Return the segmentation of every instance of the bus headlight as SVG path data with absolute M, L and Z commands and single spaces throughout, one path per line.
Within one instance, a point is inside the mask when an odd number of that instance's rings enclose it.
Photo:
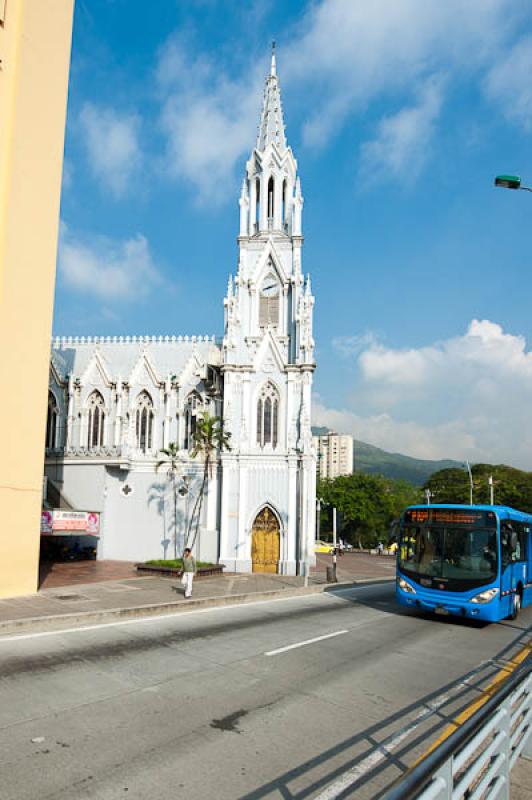
M 412 585 L 403 578 L 399 578 L 398 581 L 399 588 L 405 592 L 406 593 L 416 594 L 416 591 Z
M 493 588 L 483 592 L 472 598 L 470 602 L 478 604 L 484 604 L 488 603 L 496 597 L 499 592 L 499 588 Z

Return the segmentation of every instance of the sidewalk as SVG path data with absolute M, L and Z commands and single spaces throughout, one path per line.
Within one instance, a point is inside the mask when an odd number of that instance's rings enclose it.
M 303 578 L 270 574 L 228 574 L 221 577 L 211 577 L 195 580 L 192 600 L 184 600 L 180 579 L 154 576 L 102 580 L 95 582 L 80 583 L 75 580 L 68 585 L 54 586 L 28 596 L 0 600 L 0 635 L 61 628 L 136 616 L 146 616 L 190 610 L 194 608 L 243 603 L 277 597 L 320 592 L 328 588 L 325 579 L 326 558 L 321 559 L 309 579 L 309 585 L 305 587 Z M 353 583 L 389 579 L 395 574 L 385 567 L 385 559 L 357 555 L 344 557 L 338 568 L 339 582 Z M 114 574 L 112 569 L 98 566 L 93 575 Z M 85 578 L 91 574 L 82 572 Z

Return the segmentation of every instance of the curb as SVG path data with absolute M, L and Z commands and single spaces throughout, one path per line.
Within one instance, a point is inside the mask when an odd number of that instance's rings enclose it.
M 257 601 L 319 594 L 335 588 L 355 588 L 362 585 L 388 583 L 396 578 L 382 577 L 355 581 L 271 590 L 269 591 L 219 596 L 144 605 L 132 607 L 108 609 L 18 619 L 0 622 L 0 640 L 3 635 L 26 632 L 36 629 L 56 630 L 59 632 L 65 627 L 107 622 L 145 617 L 161 616 L 188 612 L 196 609 L 240 605 Z

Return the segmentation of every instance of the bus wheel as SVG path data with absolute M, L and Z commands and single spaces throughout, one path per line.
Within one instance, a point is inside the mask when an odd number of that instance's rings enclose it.
M 510 620 L 516 620 L 520 612 L 521 608 L 521 593 L 517 590 L 513 597 L 513 605 L 512 612 L 510 615 Z

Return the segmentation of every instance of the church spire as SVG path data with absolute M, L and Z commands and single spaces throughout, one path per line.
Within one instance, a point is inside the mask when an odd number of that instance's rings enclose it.
M 281 149 L 286 149 L 286 140 L 280 93 L 280 89 L 276 69 L 275 41 L 272 44 L 272 51 L 270 73 L 267 77 L 265 86 L 263 106 L 259 127 L 256 149 L 263 152 L 269 144 L 274 143 Z
M 275 44 L 275 40 L 274 42 L 273 40 L 272 45 L 271 65 L 270 74 L 272 76 L 276 76 L 276 65 Z

